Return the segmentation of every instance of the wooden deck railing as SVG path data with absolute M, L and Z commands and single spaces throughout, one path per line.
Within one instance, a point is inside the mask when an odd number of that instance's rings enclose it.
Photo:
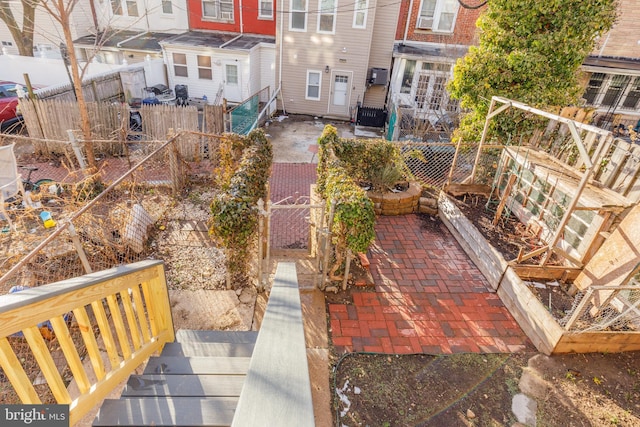
M 143 261 L 35 288 L 29 288 L 19 292 L 0 296 L 0 366 L 23 404 L 56 403 L 70 405 L 70 426 L 78 421 L 153 353 L 162 349 L 165 343 L 174 341 L 174 331 L 162 261 Z M 25 340 L 31 354 L 26 356 L 38 362 L 25 370 L 25 356 L 17 353 L 11 344 Z M 44 381 L 48 387 L 48 394 L 55 401 L 44 402 L 42 387 L 32 385 Z M 79 391 L 78 396 L 72 396 L 66 387 L 74 379 Z M 83 364 L 81 355 L 85 352 L 90 364 Z M 104 361 L 100 350 L 105 349 L 106 356 Z M 34 370 L 39 378 L 34 382 Z

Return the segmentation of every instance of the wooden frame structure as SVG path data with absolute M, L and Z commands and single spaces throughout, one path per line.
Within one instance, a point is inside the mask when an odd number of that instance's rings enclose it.
M 599 170 L 603 154 L 607 151 L 613 140 L 611 132 L 555 114 L 544 111 L 510 99 L 494 96 L 489 109 L 471 173 L 465 181 L 475 185 L 476 174 L 482 150 L 486 143 L 490 121 L 495 117 L 511 108 L 514 108 L 543 117 L 567 126 L 573 143 L 577 149 L 579 157 L 574 167 L 565 164 L 561 166 L 572 173 L 576 177 L 575 192 L 569 204 L 566 208 L 556 228 L 549 237 L 544 247 L 519 255 L 516 263 L 538 256 L 544 255 L 539 263 L 540 267 L 546 267 L 553 253 L 557 254 L 570 262 L 576 268 L 581 268 L 588 259 L 597 249 L 597 243 L 601 244 L 603 239 L 596 239 L 582 259 L 577 259 L 558 246 L 566 227 L 574 212 L 585 207 L 578 206 L 582 195 L 586 192 L 596 192 L 590 186 L 596 174 Z M 586 209 L 596 210 L 605 216 L 604 224 L 609 223 L 611 217 L 606 213 L 612 210 L 602 208 L 613 203 L 613 212 L 619 213 L 632 204 L 623 197 L 610 192 L 605 199 L 615 199 L 615 203 L 602 202 L 601 206 L 590 206 Z M 506 202 L 506 198 L 511 195 L 506 190 L 502 196 L 503 200 L 502 207 Z

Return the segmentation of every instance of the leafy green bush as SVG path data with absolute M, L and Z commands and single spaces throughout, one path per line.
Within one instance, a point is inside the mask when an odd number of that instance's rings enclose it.
M 240 277 L 246 274 L 251 247 L 257 231 L 258 223 L 257 201 L 261 198 L 267 198 L 267 184 L 273 159 L 272 147 L 262 130 L 255 130 L 245 137 L 237 135 L 226 135 L 221 142 L 221 162 L 216 174 L 218 184 L 223 191 L 217 194 L 211 204 L 212 215 L 209 225 L 209 232 L 216 242 L 226 250 L 226 265 L 230 275 Z

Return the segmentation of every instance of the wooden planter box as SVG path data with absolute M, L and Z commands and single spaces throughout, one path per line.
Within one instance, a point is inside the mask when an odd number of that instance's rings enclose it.
M 566 331 L 547 310 L 504 259 L 501 254 L 492 247 L 469 220 L 465 217 L 448 195 L 441 191 L 438 203 L 440 217 L 465 251 L 484 275 L 522 329 L 539 351 L 547 355 L 565 353 L 612 352 L 632 351 L 640 350 L 640 333 L 634 332 L 603 331 L 583 333 Z

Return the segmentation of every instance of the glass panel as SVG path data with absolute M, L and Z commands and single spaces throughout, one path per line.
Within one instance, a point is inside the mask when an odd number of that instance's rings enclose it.
M 423 17 L 432 18 L 434 15 L 435 9 L 437 2 L 437 0 L 423 0 L 422 8 L 421 9 L 420 16 Z
M 162 3 L 162 10 L 164 14 L 171 14 L 173 13 L 171 1 L 163 0 Z
M 306 0 L 292 0 L 292 10 L 297 11 L 302 11 L 306 10 Z
M 618 102 L 619 98 L 626 87 L 630 79 L 630 76 L 614 75 L 611 79 L 609 86 L 603 99 L 601 105 L 608 106 L 612 106 Z
M 235 65 L 228 64 L 225 66 L 226 74 L 226 80 L 227 84 L 238 84 L 238 67 Z
M 198 70 L 200 79 L 206 79 L 211 80 L 212 78 L 212 70 L 209 68 L 199 68 Z
M 121 1 L 119 0 L 111 0 L 111 4 L 112 10 L 115 15 L 122 15 L 122 8 Z
M 636 77 L 634 81 L 631 86 L 631 88 L 626 97 L 623 104 L 623 107 L 633 109 L 637 108 L 640 97 L 640 77 Z
M 445 84 L 446 79 L 443 77 L 436 77 L 434 85 L 430 102 L 429 108 L 433 110 L 439 110 L 441 106 L 441 102 L 444 94 Z
M 583 96 L 588 104 L 594 104 L 594 103 L 599 92 L 605 77 L 605 74 L 601 73 L 593 73 L 588 84 L 587 90 Z
M 211 68 L 211 57 L 209 56 L 202 56 L 198 55 L 197 58 L 199 68 L 200 67 L 206 67 Z
M 217 17 L 217 8 L 218 10 L 216 3 L 208 1 L 207 2 L 203 2 L 203 15 L 206 17 L 213 17 L 213 18 Z
M 174 64 L 186 65 L 187 63 L 186 58 L 186 54 L 178 53 L 173 53 L 173 60 Z
M 175 76 L 180 77 L 188 77 L 188 70 L 186 66 L 176 65 L 174 65 L 174 72 Z
M 400 92 L 403 93 L 410 93 L 413 80 L 414 72 L 415 74 L 416 60 L 406 60 L 403 75 L 402 84 Z
M 319 85 L 320 81 L 320 77 L 319 73 L 309 73 L 309 84 L 312 85 Z
M 429 86 L 430 76 L 422 73 L 419 77 L 415 100 L 418 108 L 422 109 L 425 107 L 427 96 Z
M 328 32 L 332 32 L 333 30 L 333 22 L 334 16 L 332 15 L 321 15 L 320 18 L 319 31 Z
M 307 93 L 307 97 L 312 98 L 319 98 L 319 87 L 317 86 L 309 86 L 308 89 Z
M 127 10 L 128 16 L 135 16 L 135 17 L 139 16 L 138 13 L 137 2 L 135 1 L 127 1 Z
M 273 2 L 271 1 L 261 1 L 260 4 L 260 16 L 267 17 L 272 17 L 273 15 Z
M 303 12 L 292 12 L 292 20 L 291 25 L 293 29 L 299 29 L 304 30 L 305 28 L 305 13 Z

